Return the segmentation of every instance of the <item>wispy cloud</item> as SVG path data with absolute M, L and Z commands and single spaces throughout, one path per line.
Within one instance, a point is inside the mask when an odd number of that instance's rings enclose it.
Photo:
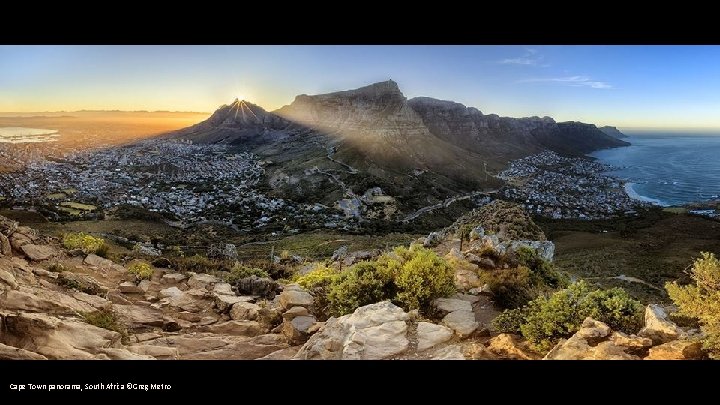
M 526 48 L 524 54 L 518 57 L 499 60 L 498 63 L 503 64 L 509 64 L 531 66 L 546 67 L 551 66 L 544 62 L 542 54 L 541 56 L 537 49 L 530 48 Z
M 606 82 L 593 80 L 586 76 L 565 76 L 567 77 L 545 78 L 537 78 L 520 80 L 519 83 L 557 83 L 563 85 L 575 87 L 588 87 L 596 89 L 609 89 L 614 87 Z

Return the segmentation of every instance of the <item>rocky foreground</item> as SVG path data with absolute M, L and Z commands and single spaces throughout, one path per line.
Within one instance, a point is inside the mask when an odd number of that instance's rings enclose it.
M 347 315 L 318 323 L 313 307 L 314 300 L 311 294 L 294 283 L 270 290 L 259 280 L 249 280 L 244 288 L 234 287 L 209 274 L 181 273 L 168 269 L 156 269 L 149 280 L 140 281 L 123 266 L 95 255 L 63 249 L 55 239 L 39 235 L 31 229 L 0 217 L 0 359 L 542 359 L 691 359 L 703 357 L 700 344 L 692 339 L 695 331 L 682 329 L 667 319 L 666 311 L 660 305 L 646 308 L 645 327 L 637 336 L 612 331 L 607 325 L 588 318 L 575 336 L 561 342 L 547 354 L 534 352 L 519 336 L 494 333 L 488 325 L 497 313 L 488 294 L 481 288 L 470 288 L 472 293 L 434 300 L 434 319 L 425 319 L 415 311 L 407 312 L 387 301 L 364 306 Z M 459 272 L 457 282 L 468 284 L 467 276 Z

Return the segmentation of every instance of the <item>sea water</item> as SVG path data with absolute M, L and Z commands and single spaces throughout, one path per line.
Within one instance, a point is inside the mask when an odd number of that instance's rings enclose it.
M 57 130 L 49 129 L 29 128 L 23 127 L 0 127 L 0 143 L 26 143 L 49 142 L 57 140 L 58 132 Z
M 625 189 L 631 197 L 651 202 L 655 204 L 665 206 L 712 200 L 720 198 L 720 134 L 654 133 L 636 133 L 623 140 L 630 142 L 630 146 L 597 151 L 591 155 L 606 163 L 615 167 L 609 174 L 625 179 L 627 183 Z

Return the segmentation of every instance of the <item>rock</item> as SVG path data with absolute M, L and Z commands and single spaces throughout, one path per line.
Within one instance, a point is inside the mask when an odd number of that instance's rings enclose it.
M 133 341 L 138 343 L 154 339 L 160 338 L 163 336 L 161 333 L 155 332 L 148 332 L 144 333 L 138 333 L 134 335 L 133 335 L 132 339 Z M 139 354 L 143 354 L 145 353 L 141 353 Z
M 234 303 L 230 311 L 230 315 L 231 319 L 236 320 L 245 320 L 252 321 L 257 320 L 258 316 L 258 312 L 260 309 L 259 305 L 248 302 L 241 302 Z
M 655 304 L 651 304 L 646 307 L 645 316 L 645 327 L 637 334 L 640 336 L 650 338 L 654 344 L 659 344 L 678 339 L 683 333 L 682 329 L 673 322 L 668 319 L 668 311 L 662 306 Z
M 5 344 L 34 352 L 51 359 L 92 359 L 106 348 L 120 347 L 120 333 L 100 328 L 80 321 L 68 319 L 61 319 L 42 313 L 23 313 L 16 315 L 6 315 L 3 322 L 4 326 L 3 340 Z
M 238 294 L 245 295 L 251 295 L 266 298 L 272 300 L 275 296 L 280 287 L 276 281 L 269 278 L 261 278 L 254 275 L 241 279 L 235 283 L 235 288 Z
M 60 284 L 68 288 L 72 288 L 85 293 L 96 295 L 107 291 L 107 288 L 103 286 L 94 278 L 88 275 L 66 271 L 63 271 L 57 275 Z
M 0 233 L 0 256 L 11 256 L 12 254 L 12 248 L 9 240 L 5 235 Z
M 111 260 L 103 258 L 94 254 L 89 254 L 84 258 L 84 263 L 90 266 L 101 268 L 114 268 L 115 264 Z
M 418 339 L 417 352 L 424 351 L 433 347 L 438 344 L 443 343 L 451 339 L 453 335 L 453 330 L 441 325 L 437 325 L 429 322 L 419 322 L 417 325 L 417 337 Z
M 432 232 L 424 239 L 423 244 L 423 246 L 427 248 L 432 247 L 434 247 L 438 245 L 442 242 L 443 238 L 438 232 Z
M 203 307 L 197 303 L 195 299 L 187 293 L 182 291 L 176 287 L 171 287 L 159 291 L 160 296 L 165 298 L 164 302 L 168 305 L 190 312 L 198 312 L 202 311 Z
M 167 273 L 163 275 L 161 279 L 161 283 L 166 284 L 173 284 L 178 283 L 188 278 L 184 275 L 180 273 Z
M 183 291 L 176 287 L 171 287 L 169 288 L 163 289 L 159 291 L 160 296 L 164 298 L 181 296 L 185 294 Z
M 218 278 L 212 275 L 208 274 L 196 274 L 189 278 L 187 283 L 190 288 L 204 289 L 208 289 L 214 285 L 219 282 Z
M 457 344 L 455 345 L 451 345 L 440 348 L 431 354 L 431 360 L 466 360 L 465 356 L 464 356 L 462 347 Z
M 483 227 L 481 226 L 477 226 L 471 230 L 469 237 L 471 241 L 475 240 L 480 239 L 484 236 L 485 236 L 485 231 Z
M 284 313 L 282 315 L 283 319 L 289 321 L 293 319 L 298 316 L 306 316 L 310 315 L 309 311 L 304 307 L 292 307 L 292 308 L 288 310 Z
M 293 307 L 298 306 L 304 307 L 308 309 L 312 307 L 314 300 L 312 296 L 308 292 L 304 291 L 295 290 L 286 288 L 286 290 L 281 293 L 279 297 L 279 302 L 282 307 L 287 310 Z
M 145 293 L 149 291 L 152 285 L 152 282 L 149 280 L 142 280 L 138 283 L 138 287 Z
M 521 341 L 519 337 L 511 334 L 503 333 L 491 339 L 488 343 L 488 350 L 492 353 L 502 358 L 506 358 L 524 360 L 531 360 L 540 359 L 541 356 L 533 351 L 526 342 Z
M 162 257 L 158 257 L 160 258 L 153 259 L 151 263 L 153 267 L 160 268 L 168 268 L 172 267 L 172 263 L 168 258 Z
M 343 259 L 347 256 L 348 252 L 348 247 L 346 246 L 341 246 L 333 252 L 333 254 L 331 257 L 330 261 L 332 262 L 339 261 Z
M 5 292 L 4 299 L 0 299 L 0 308 L 16 311 L 41 312 L 48 314 L 64 314 L 73 315 L 79 312 L 92 312 L 96 308 L 86 303 L 78 300 L 66 294 L 44 288 L 34 288 L 22 287 L 17 290 L 9 290 Z
M 406 322 L 408 315 L 402 309 L 387 301 L 364 306 L 357 309 L 351 314 L 329 319 L 322 330 L 313 335 L 309 339 L 298 352 L 295 358 L 300 359 L 380 359 L 392 357 L 405 351 L 409 345 L 409 341 L 406 336 L 408 328 Z
M 469 290 L 474 287 L 479 285 L 480 281 L 476 271 L 468 268 L 463 268 L 461 267 L 456 269 L 454 276 L 454 283 L 456 287 L 460 290 Z
M 474 295 L 461 293 L 457 293 L 451 298 L 453 298 L 466 301 L 470 303 L 471 305 L 476 303 L 480 301 L 480 299 L 478 296 Z
M 293 346 L 287 348 L 278 350 L 258 359 L 259 360 L 291 360 L 297 353 L 301 346 Z
M 13 289 L 17 289 L 18 288 L 18 284 L 14 275 L 9 272 L 5 270 L 0 269 L 0 282 L 1 282 L 7 285 L 11 288 Z
M 98 352 L 105 355 L 112 360 L 157 360 L 151 356 L 138 354 L 123 348 L 100 348 Z M 96 358 L 100 358 L 98 355 Z
M 203 327 L 205 331 L 217 334 L 237 336 L 242 336 L 253 337 L 264 333 L 264 330 L 257 321 L 242 321 L 232 320 L 226 322 Z
M 628 360 L 639 359 L 639 357 L 626 352 L 626 348 L 618 345 L 611 340 L 612 332 L 609 327 L 605 324 L 588 317 L 583 323 L 580 330 L 567 340 L 563 339 L 544 357 L 544 360 Z
M 213 291 L 215 294 L 226 295 L 230 295 L 234 296 L 235 294 L 230 284 L 228 283 L 219 283 L 214 286 Z
M 13 234 L 18 228 L 18 223 L 3 216 L 0 216 L 0 234 L 4 236 L 9 236 Z
M 137 285 L 135 283 L 127 281 L 122 283 L 118 286 L 119 291 L 125 294 L 143 294 L 145 291 Z
M 236 303 L 245 302 L 250 301 L 251 297 L 240 296 L 230 295 L 226 295 L 216 294 L 214 302 L 217 309 L 219 313 L 224 313 L 229 311 Z
M 45 245 L 26 244 L 21 246 L 22 251 L 28 259 L 35 261 L 41 261 L 49 259 L 57 255 L 58 253 L 53 247 Z
M 537 253 L 539 257 L 549 262 L 552 262 L 554 257 L 555 247 L 554 243 L 550 241 L 537 241 L 522 240 L 518 241 L 514 241 L 510 242 L 507 246 L 507 250 L 514 252 L 523 247 L 529 248 L 533 250 Z
M 137 354 L 151 356 L 157 359 L 176 359 L 180 356 L 177 348 L 168 347 L 166 346 L 144 345 L 133 345 L 127 347 L 127 350 Z
M 628 335 L 624 333 L 615 331 L 611 334 L 610 339 L 615 345 L 627 348 L 648 348 L 652 346 L 652 340 L 648 338 L 641 337 L 634 335 Z
M 38 354 L 30 351 L 10 346 L 5 345 L 0 342 L 0 360 L 47 360 L 47 357 Z
M 457 311 L 472 311 L 471 303 L 465 300 L 458 299 L 452 298 L 438 298 L 433 301 L 432 304 L 442 315 Z
M 282 331 L 290 344 L 295 345 L 301 344 L 308 340 L 309 334 L 308 330 L 315 324 L 316 320 L 315 316 L 302 315 L 294 317 L 292 320 L 285 320 L 283 323 L 283 327 Z
M 113 291 L 109 291 L 106 295 L 106 299 L 113 303 L 123 305 L 132 305 L 132 302 L 126 297 L 118 290 L 111 290 Z
M 21 228 L 25 227 L 18 227 L 18 230 L 8 237 L 10 243 L 12 248 L 18 251 L 21 251 L 22 246 L 33 243 L 33 237 L 29 236 L 22 232 L 21 233 Z
M 140 328 L 144 326 L 162 327 L 164 324 L 164 317 L 162 312 L 153 308 L 136 305 L 113 305 L 113 310 L 118 316 L 122 322 L 131 328 Z
M 97 310 L 106 309 L 110 307 L 112 303 L 108 300 L 99 296 L 95 295 L 88 294 L 80 291 L 77 291 L 72 294 L 72 297 L 82 302 L 86 303 L 90 305 Z
M 461 337 L 466 337 L 473 333 L 479 326 L 479 324 L 475 319 L 475 314 L 470 310 L 458 310 L 448 314 L 443 318 L 442 323 L 456 332 L 455 333 Z M 469 302 L 463 301 L 464 302 L 469 305 Z
M 703 359 L 705 356 L 702 349 L 702 345 L 699 341 L 683 340 L 675 340 L 650 348 L 649 354 L 644 360 L 692 360 Z

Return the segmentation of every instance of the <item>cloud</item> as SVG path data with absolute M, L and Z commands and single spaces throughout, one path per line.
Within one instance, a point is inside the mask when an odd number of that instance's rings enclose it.
M 543 56 L 539 54 L 537 49 L 530 48 L 526 48 L 524 54 L 519 57 L 502 59 L 497 63 L 504 64 L 509 64 L 530 66 L 547 67 L 551 65 L 543 62 Z
M 586 76 L 565 76 L 567 77 L 547 78 L 537 78 L 520 80 L 519 83 L 556 83 L 568 86 L 577 87 L 588 87 L 596 89 L 609 89 L 614 87 L 607 82 L 592 80 Z

